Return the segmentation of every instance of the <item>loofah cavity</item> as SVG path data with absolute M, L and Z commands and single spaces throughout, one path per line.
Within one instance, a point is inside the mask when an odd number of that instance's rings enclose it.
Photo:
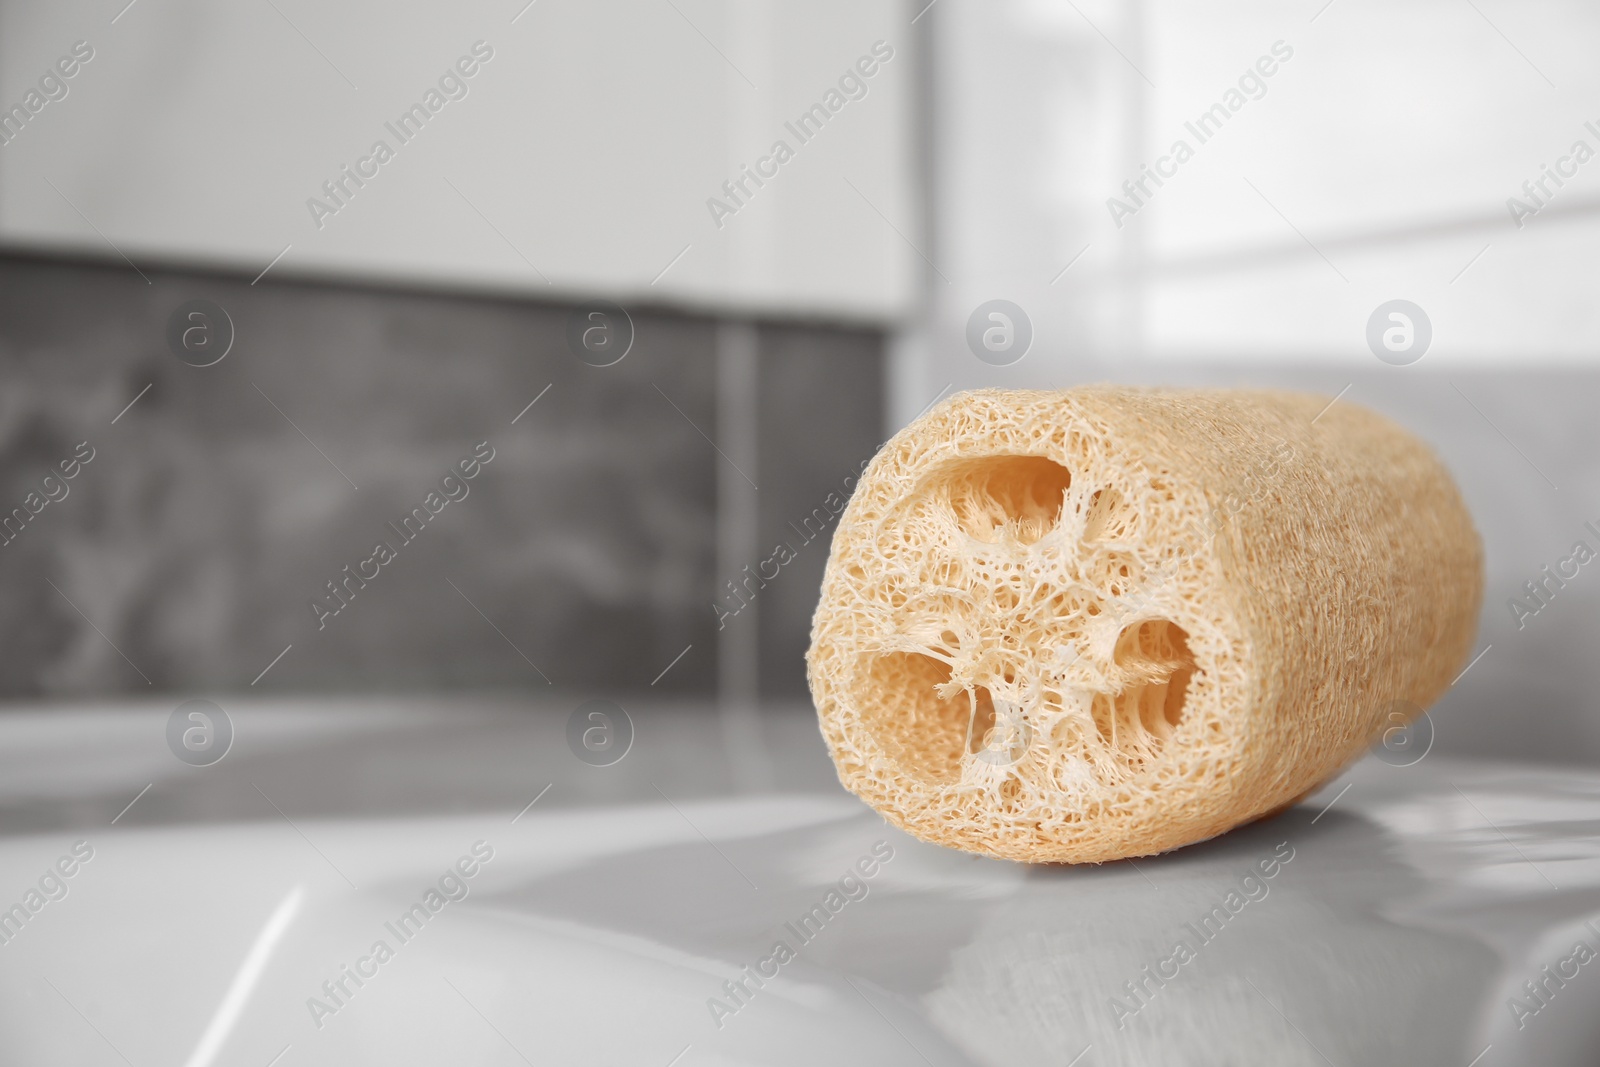
M 1481 547 L 1451 478 L 1424 446 L 1384 419 L 1344 402 L 1280 393 L 1093 388 L 1051 393 L 989 390 L 955 396 L 894 437 L 864 473 L 835 533 L 807 662 L 823 733 L 844 784 L 899 826 L 927 840 L 1009 859 L 1082 862 L 1152 854 L 1211 836 L 1291 803 L 1364 750 L 1397 698 L 1425 707 L 1445 689 L 1469 652 L 1482 591 Z

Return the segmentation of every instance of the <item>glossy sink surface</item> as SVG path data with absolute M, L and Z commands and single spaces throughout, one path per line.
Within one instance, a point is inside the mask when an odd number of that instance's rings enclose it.
M 609 768 L 581 763 L 565 743 L 568 708 L 490 698 L 451 704 L 229 704 L 237 739 L 225 760 L 204 769 L 182 764 L 165 746 L 166 706 L 18 710 L 0 719 L 0 909 L 0 1063 L 153 1065 L 462 1064 L 1231 1064 L 1588 1064 L 1600 1059 L 1600 773 L 1457 761 L 1433 753 L 1409 768 L 1368 760 L 1289 813 L 1164 857 L 1092 867 L 1026 867 L 925 846 L 892 829 L 836 785 L 811 719 L 795 708 L 764 716 L 753 748 L 736 749 L 712 712 L 683 706 L 630 707 L 638 733 L 625 759 Z

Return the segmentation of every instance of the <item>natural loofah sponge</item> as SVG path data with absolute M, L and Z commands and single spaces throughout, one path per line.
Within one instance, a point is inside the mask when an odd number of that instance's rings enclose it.
M 835 531 L 808 654 L 809 678 L 823 733 L 843 783 L 900 828 L 931 842 L 1015 860 L 1085 862 L 1149 855 L 1201 840 L 1282 808 L 1319 785 L 1376 740 L 1397 700 L 1425 708 L 1448 688 L 1471 649 L 1483 588 L 1481 544 L 1452 478 L 1426 446 L 1387 420 L 1342 400 L 1266 391 L 1163 391 L 1099 387 L 1056 392 L 986 390 L 953 396 L 894 437 L 866 469 Z

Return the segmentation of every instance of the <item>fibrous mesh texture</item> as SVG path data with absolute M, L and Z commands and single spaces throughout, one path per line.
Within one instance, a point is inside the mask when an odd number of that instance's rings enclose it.
M 1482 548 L 1449 473 L 1424 445 L 1387 420 L 1343 400 L 1265 391 L 1163 391 L 1101 387 L 1055 392 L 985 390 L 954 396 L 892 438 L 864 473 L 836 529 L 807 657 L 822 731 L 843 783 L 895 824 L 927 841 L 1016 860 L 1086 862 L 1152 854 L 1204 839 L 1293 803 L 1358 755 L 1387 724 L 1396 700 L 1427 708 L 1448 686 L 1470 651 L 1482 594 Z

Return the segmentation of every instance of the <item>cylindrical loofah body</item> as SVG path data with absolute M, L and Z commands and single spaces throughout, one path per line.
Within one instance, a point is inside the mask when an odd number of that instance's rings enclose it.
M 1085 862 L 1149 855 L 1207 838 L 1291 804 L 1359 755 L 1394 721 L 1395 707 L 1426 707 L 1445 691 L 1470 654 L 1483 588 L 1481 544 L 1452 478 L 1427 447 L 1389 421 L 1343 400 L 1267 391 L 1163 391 L 1100 387 L 1057 392 L 987 390 L 954 396 L 895 436 L 866 469 L 836 529 L 807 657 L 822 731 L 843 783 L 896 825 L 927 841 L 1015 860 Z

